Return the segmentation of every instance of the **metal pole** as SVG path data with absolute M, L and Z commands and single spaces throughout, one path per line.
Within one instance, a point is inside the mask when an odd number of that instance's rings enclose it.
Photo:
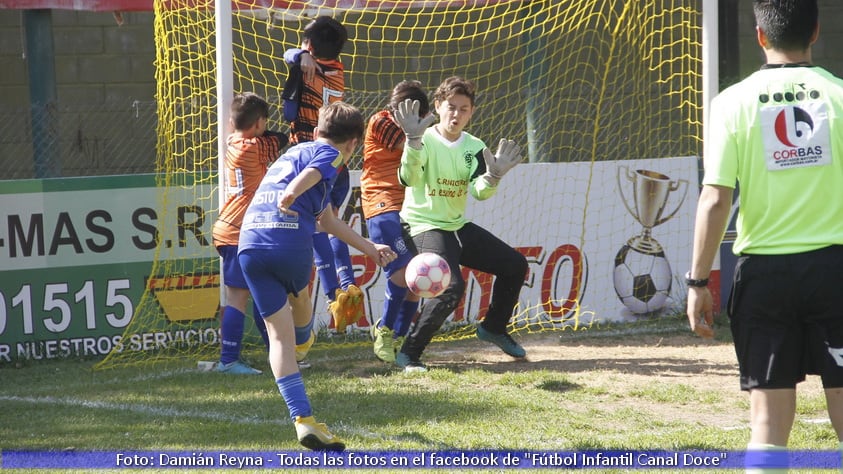
M 230 108 L 233 97 L 232 9 L 230 0 L 215 0 L 216 46 L 217 115 L 218 119 L 217 129 L 218 137 L 218 207 L 222 207 L 225 201 L 224 173 L 226 146 L 226 139 L 229 132 Z M 226 305 L 223 272 L 220 268 L 220 306 Z
M 61 162 L 58 147 L 59 132 L 57 122 L 57 100 L 51 10 L 47 9 L 23 10 L 23 19 L 24 23 L 30 99 L 30 112 L 34 168 L 36 178 L 47 178 L 61 176 Z

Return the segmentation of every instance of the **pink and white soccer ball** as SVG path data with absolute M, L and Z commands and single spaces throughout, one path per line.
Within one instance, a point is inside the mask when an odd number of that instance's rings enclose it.
M 424 298 L 432 298 L 438 296 L 448 287 L 451 277 L 451 270 L 447 262 L 440 256 L 434 253 L 425 252 L 417 255 L 409 262 L 405 270 L 405 279 L 409 289 L 415 294 Z

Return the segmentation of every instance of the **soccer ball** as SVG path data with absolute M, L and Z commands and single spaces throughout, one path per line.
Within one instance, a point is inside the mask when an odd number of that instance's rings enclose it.
M 425 298 L 432 298 L 441 294 L 449 286 L 451 275 L 451 270 L 447 262 L 440 256 L 434 253 L 426 252 L 417 255 L 411 259 L 405 270 L 405 280 L 410 291 L 419 296 Z
M 625 244 L 616 255 L 613 279 L 616 293 L 620 300 L 632 313 L 641 314 L 652 313 L 664 307 L 672 286 L 672 274 L 670 266 L 663 251 L 652 253 L 642 252 Z

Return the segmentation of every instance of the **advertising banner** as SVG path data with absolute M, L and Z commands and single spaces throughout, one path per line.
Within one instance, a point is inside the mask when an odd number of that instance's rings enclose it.
M 52 358 L 73 355 L 101 355 L 113 350 L 149 350 L 181 345 L 218 344 L 219 260 L 210 237 L 216 214 L 216 188 L 209 185 L 159 187 L 153 175 L 13 181 L 0 185 L 0 364 L 16 358 Z M 698 162 L 693 156 L 616 162 L 524 164 L 513 169 L 501 183 L 497 195 L 483 202 L 469 200 L 468 217 L 526 255 L 530 267 L 518 302 L 519 324 L 585 325 L 595 321 L 630 321 L 642 317 L 681 312 L 686 290 L 681 278 L 690 265 L 694 213 L 698 196 Z M 357 324 L 363 331 L 376 320 L 382 310 L 386 275 L 369 259 L 352 248 L 357 283 L 364 292 L 368 319 Z M 493 277 L 464 267 L 466 294 L 449 321 L 467 324 L 483 317 L 490 301 Z M 352 172 L 352 193 L 339 215 L 364 237 L 368 235 L 360 208 L 359 172 Z M 310 285 L 318 328 L 332 326 L 318 279 Z M 123 334 L 134 317 L 147 311 L 161 314 L 134 334 Z

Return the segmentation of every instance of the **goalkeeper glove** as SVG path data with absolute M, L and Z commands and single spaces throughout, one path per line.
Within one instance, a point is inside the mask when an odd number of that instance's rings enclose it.
M 400 103 L 393 114 L 397 122 L 407 137 L 409 143 L 415 148 L 419 148 L 420 141 L 425 131 L 435 120 L 435 116 L 430 114 L 423 118 L 419 117 L 419 112 L 420 104 L 418 100 L 407 99 Z
M 520 162 L 522 158 L 520 157 L 521 148 L 516 142 L 506 139 L 501 139 L 496 153 L 493 155 L 489 147 L 483 150 L 484 161 L 486 162 L 487 172 L 482 176 L 489 186 L 496 186 L 500 180 L 506 173 Z

